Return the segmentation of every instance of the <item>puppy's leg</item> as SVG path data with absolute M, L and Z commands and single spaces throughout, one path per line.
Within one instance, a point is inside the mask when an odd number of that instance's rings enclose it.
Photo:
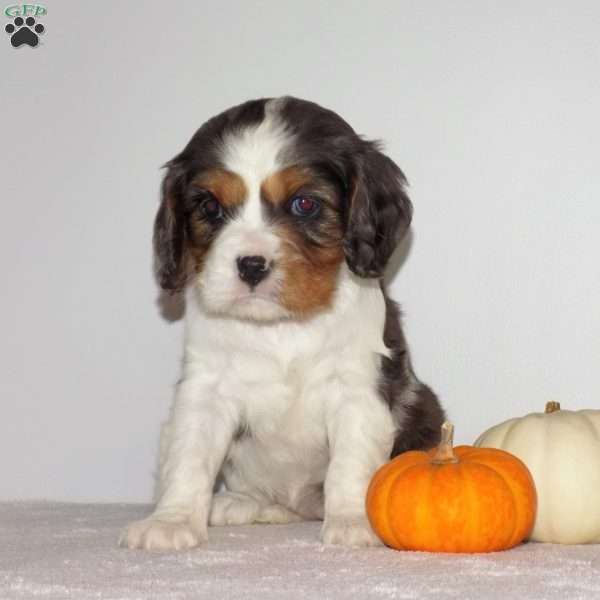
M 198 378 L 182 381 L 178 386 L 170 421 L 164 431 L 166 438 L 161 445 L 163 454 L 160 461 L 160 483 L 158 491 L 158 502 L 152 515 L 145 519 L 130 524 L 121 537 L 120 544 L 129 548 L 158 549 L 183 549 L 193 547 L 207 540 L 207 526 L 214 483 L 239 420 L 236 405 L 231 401 L 215 396 L 214 386 Z
M 353 546 L 369 546 L 382 544 L 371 529 L 367 518 L 365 505 L 367 488 L 376 469 L 388 460 L 393 443 L 394 425 L 390 411 L 374 390 L 374 386 L 361 386 L 359 381 L 352 386 L 342 385 L 329 404 L 326 417 L 330 450 L 330 461 L 325 482 L 325 513 L 321 536 L 323 543 Z

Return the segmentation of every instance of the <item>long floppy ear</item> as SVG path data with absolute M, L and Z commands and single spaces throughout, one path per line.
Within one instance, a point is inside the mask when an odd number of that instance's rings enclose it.
M 412 205 L 405 191 L 406 179 L 399 167 L 390 159 L 378 150 L 377 145 L 371 142 L 364 142 L 367 149 L 355 166 L 353 182 L 349 194 L 349 206 L 346 212 L 347 217 L 344 250 L 348 266 L 356 274 L 362 277 L 381 277 L 387 262 L 397 245 L 408 229 L 412 216 Z
M 173 293 L 181 291 L 185 284 L 187 273 L 187 257 L 185 227 L 185 219 L 183 195 L 185 176 L 185 170 L 177 158 L 166 164 L 168 170 L 162 182 L 161 203 L 155 219 L 153 239 L 154 253 L 154 267 L 157 280 L 162 288 Z

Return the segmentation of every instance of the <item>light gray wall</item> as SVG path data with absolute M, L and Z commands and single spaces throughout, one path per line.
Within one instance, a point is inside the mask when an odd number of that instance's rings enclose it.
M 551 398 L 573 408 L 600 407 L 599 157 L 600 121 L 600 5 L 596 2 L 379 1 L 291 2 L 49 2 L 41 47 L 13 49 L 5 36 L 0 47 L 1 125 L 0 321 L 1 343 L 0 498 L 148 501 L 159 423 L 166 416 L 179 366 L 181 323 L 162 319 L 151 274 L 151 226 L 158 200 L 159 166 L 179 151 L 202 121 L 230 105 L 255 97 L 291 94 L 312 99 L 336 110 L 364 135 L 384 138 L 388 151 L 409 176 L 415 209 L 413 232 L 404 249 L 405 259 L 390 289 L 403 305 L 416 371 L 440 393 L 457 428 L 457 441 L 470 442 L 492 423 L 541 408 Z

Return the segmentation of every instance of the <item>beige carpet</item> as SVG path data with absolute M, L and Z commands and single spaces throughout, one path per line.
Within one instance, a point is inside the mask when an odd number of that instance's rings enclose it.
M 120 529 L 131 520 L 147 515 L 148 507 L 137 505 L 93 505 L 41 503 L 0 503 L 0 599 L 76 599 L 129 600 L 240 599 L 257 598 L 270 600 L 341 599 L 434 599 L 457 598 L 462 600 L 513 599 L 600 600 L 600 546 L 562 546 L 542 544 L 526 544 L 505 552 L 483 555 L 449 555 L 392 551 L 386 548 L 352 549 L 322 545 L 318 541 L 319 523 L 210 528 L 210 543 L 193 551 L 178 553 L 150 553 L 120 549 L 116 545 Z

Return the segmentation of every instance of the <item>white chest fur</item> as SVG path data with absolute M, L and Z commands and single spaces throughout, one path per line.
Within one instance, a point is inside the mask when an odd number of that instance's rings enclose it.
M 323 483 L 329 461 L 329 430 L 332 415 L 346 399 L 349 390 L 369 390 L 376 393 L 380 354 L 388 354 L 382 339 L 385 316 L 385 304 L 378 282 L 358 279 L 344 267 L 340 275 L 340 284 L 332 309 L 309 320 L 298 322 L 259 323 L 209 316 L 202 310 L 192 288 L 187 299 L 187 311 L 184 380 L 196 379 L 203 382 L 202 391 L 213 395 L 209 402 L 229 402 L 234 408 L 237 427 L 233 440 L 228 447 L 222 471 L 228 488 L 236 491 L 262 495 L 295 509 L 308 492 Z

